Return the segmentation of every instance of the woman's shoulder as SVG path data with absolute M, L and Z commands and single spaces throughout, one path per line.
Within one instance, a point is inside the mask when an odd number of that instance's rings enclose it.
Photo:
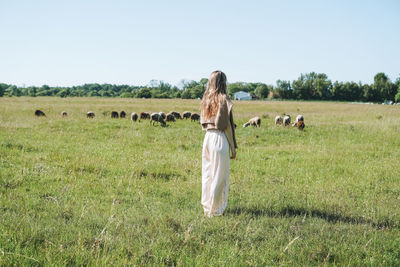
M 233 105 L 233 104 L 230 98 L 227 94 L 223 94 L 222 97 L 223 104 L 226 104 L 227 106 L 229 111 L 230 111 Z

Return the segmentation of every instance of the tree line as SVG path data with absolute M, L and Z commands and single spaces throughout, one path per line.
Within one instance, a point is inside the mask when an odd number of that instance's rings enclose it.
M 400 76 L 393 83 L 385 73 L 376 73 L 373 84 L 363 84 L 360 82 L 342 82 L 329 80 L 327 74 L 311 72 L 312 73 L 301 74 L 299 78 L 292 81 L 278 80 L 275 86 L 262 83 L 254 83 L 242 82 L 228 83 L 227 88 L 228 94 L 233 98 L 234 92 L 243 91 L 250 93 L 254 99 L 278 99 L 301 100 L 324 100 L 378 102 L 389 101 L 400 102 Z M 183 80 L 181 88 L 162 81 L 153 80 L 146 86 L 119 85 L 107 84 L 99 84 L 95 83 L 69 87 L 51 87 L 47 85 L 39 86 L 20 87 L 3 83 L 0 83 L 0 96 L 33 96 L 86 97 L 111 97 L 134 98 L 170 98 L 197 99 L 201 98 L 206 88 L 208 79 L 203 77 L 200 81 L 187 81 Z

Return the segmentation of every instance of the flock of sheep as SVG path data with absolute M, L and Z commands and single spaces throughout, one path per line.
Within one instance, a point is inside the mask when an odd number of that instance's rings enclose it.
M 130 118 L 133 122 L 149 119 L 154 126 L 157 121 L 162 127 L 166 126 L 166 122 L 174 122 L 178 119 L 191 119 L 191 121 L 199 121 L 200 117 L 199 113 L 193 113 L 189 111 L 186 111 L 181 114 L 178 112 L 172 111 L 166 114 L 164 112 L 154 113 L 142 112 L 138 114 L 135 112 L 131 112 Z M 291 124 L 291 119 L 290 115 L 285 115 L 282 117 L 278 115 L 275 118 L 275 125 L 279 125 L 288 126 Z M 292 126 L 296 127 L 300 130 L 303 130 L 305 126 L 304 121 L 304 115 L 298 115 Z M 254 117 L 244 124 L 243 125 L 244 128 L 249 126 L 260 127 L 261 125 L 261 121 L 260 117 Z M 126 118 L 126 112 L 124 111 L 119 112 L 115 111 L 111 111 L 111 118 Z M 46 116 L 44 112 L 40 110 L 36 110 L 35 115 L 39 117 Z M 94 118 L 96 114 L 92 111 L 88 111 L 86 115 L 88 119 L 89 118 Z M 66 117 L 68 112 L 64 111 L 60 113 L 62 117 Z M 107 111 L 102 114 L 106 115 Z M 236 123 L 235 126 L 236 129 Z
M 291 122 L 291 118 L 290 115 L 284 115 L 284 117 L 282 117 L 278 115 L 278 116 L 275 117 L 275 125 L 280 125 L 289 126 Z M 298 115 L 296 118 L 295 122 L 291 125 L 294 127 L 296 127 L 300 130 L 303 130 L 305 126 L 304 121 L 304 116 L 302 115 Z M 261 123 L 261 121 L 260 117 L 254 117 L 244 124 L 243 125 L 244 128 L 249 126 L 260 127 Z
M 157 122 L 161 124 L 161 126 L 166 126 L 166 122 L 174 122 L 178 119 L 191 119 L 191 121 L 199 121 L 200 117 L 199 113 L 193 113 L 189 111 L 182 112 L 182 116 L 179 112 L 172 111 L 172 112 L 165 114 L 164 112 L 154 113 L 142 112 L 138 114 L 135 112 L 131 112 L 130 118 L 133 122 L 144 120 L 148 118 L 153 125 Z M 111 118 L 126 118 L 126 112 L 124 111 L 119 112 L 115 111 L 111 111 Z M 36 110 L 34 115 L 39 117 L 46 116 L 44 112 L 40 110 Z M 86 117 L 91 119 L 95 117 L 95 113 L 92 111 L 87 111 Z M 64 111 L 60 113 L 62 117 L 66 117 L 68 112 Z M 102 112 L 105 116 L 110 113 L 106 112 Z

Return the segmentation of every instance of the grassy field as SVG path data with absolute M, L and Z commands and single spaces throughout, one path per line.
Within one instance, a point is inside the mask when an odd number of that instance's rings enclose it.
M 204 133 L 198 123 L 187 121 L 172 123 L 167 127 L 151 126 L 148 121 L 133 123 L 128 119 L 112 119 L 102 115 L 102 111 L 170 111 L 199 110 L 200 101 L 85 98 L 0 98 L 0 265 L 218 265 L 234 266 L 241 265 L 375 265 L 400 266 L 400 106 L 367 105 L 319 102 L 235 102 L 234 111 L 239 149 L 236 160 L 231 161 L 230 196 L 225 216 L 213 218 L 204 217 L 200 202 L 201 190 L 201 150 Z M 281 113 L 304 115 L 306 127 L 302 133 L 294 128 L 274 127 L 273 118 Z M 241 128 L 240 125 L 256 114 L 262 118 L 261 128 Z M 46 119 L 33 116 L 35 109 L 42 109 L 47 115 Z M 96 113 L 95 119 L 89 120 L 84 116 L 89 109 Z M 62 110 L 69 112 L 67 119 L 60 116 Z

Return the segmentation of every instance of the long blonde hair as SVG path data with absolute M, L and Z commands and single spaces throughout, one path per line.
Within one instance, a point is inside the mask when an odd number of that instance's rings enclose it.
M 226 94 L 226 85 L 227 79 L 225 74 L 221 71 L 217 70 L 217 71 L 212 72 L 210 78 L 208 82 L 207 88 L 203 96 L 201 105 L 201 109 L 203 116 L 207 119 L 213 116 L 215 116 L 218 110 L 223 94 Z

